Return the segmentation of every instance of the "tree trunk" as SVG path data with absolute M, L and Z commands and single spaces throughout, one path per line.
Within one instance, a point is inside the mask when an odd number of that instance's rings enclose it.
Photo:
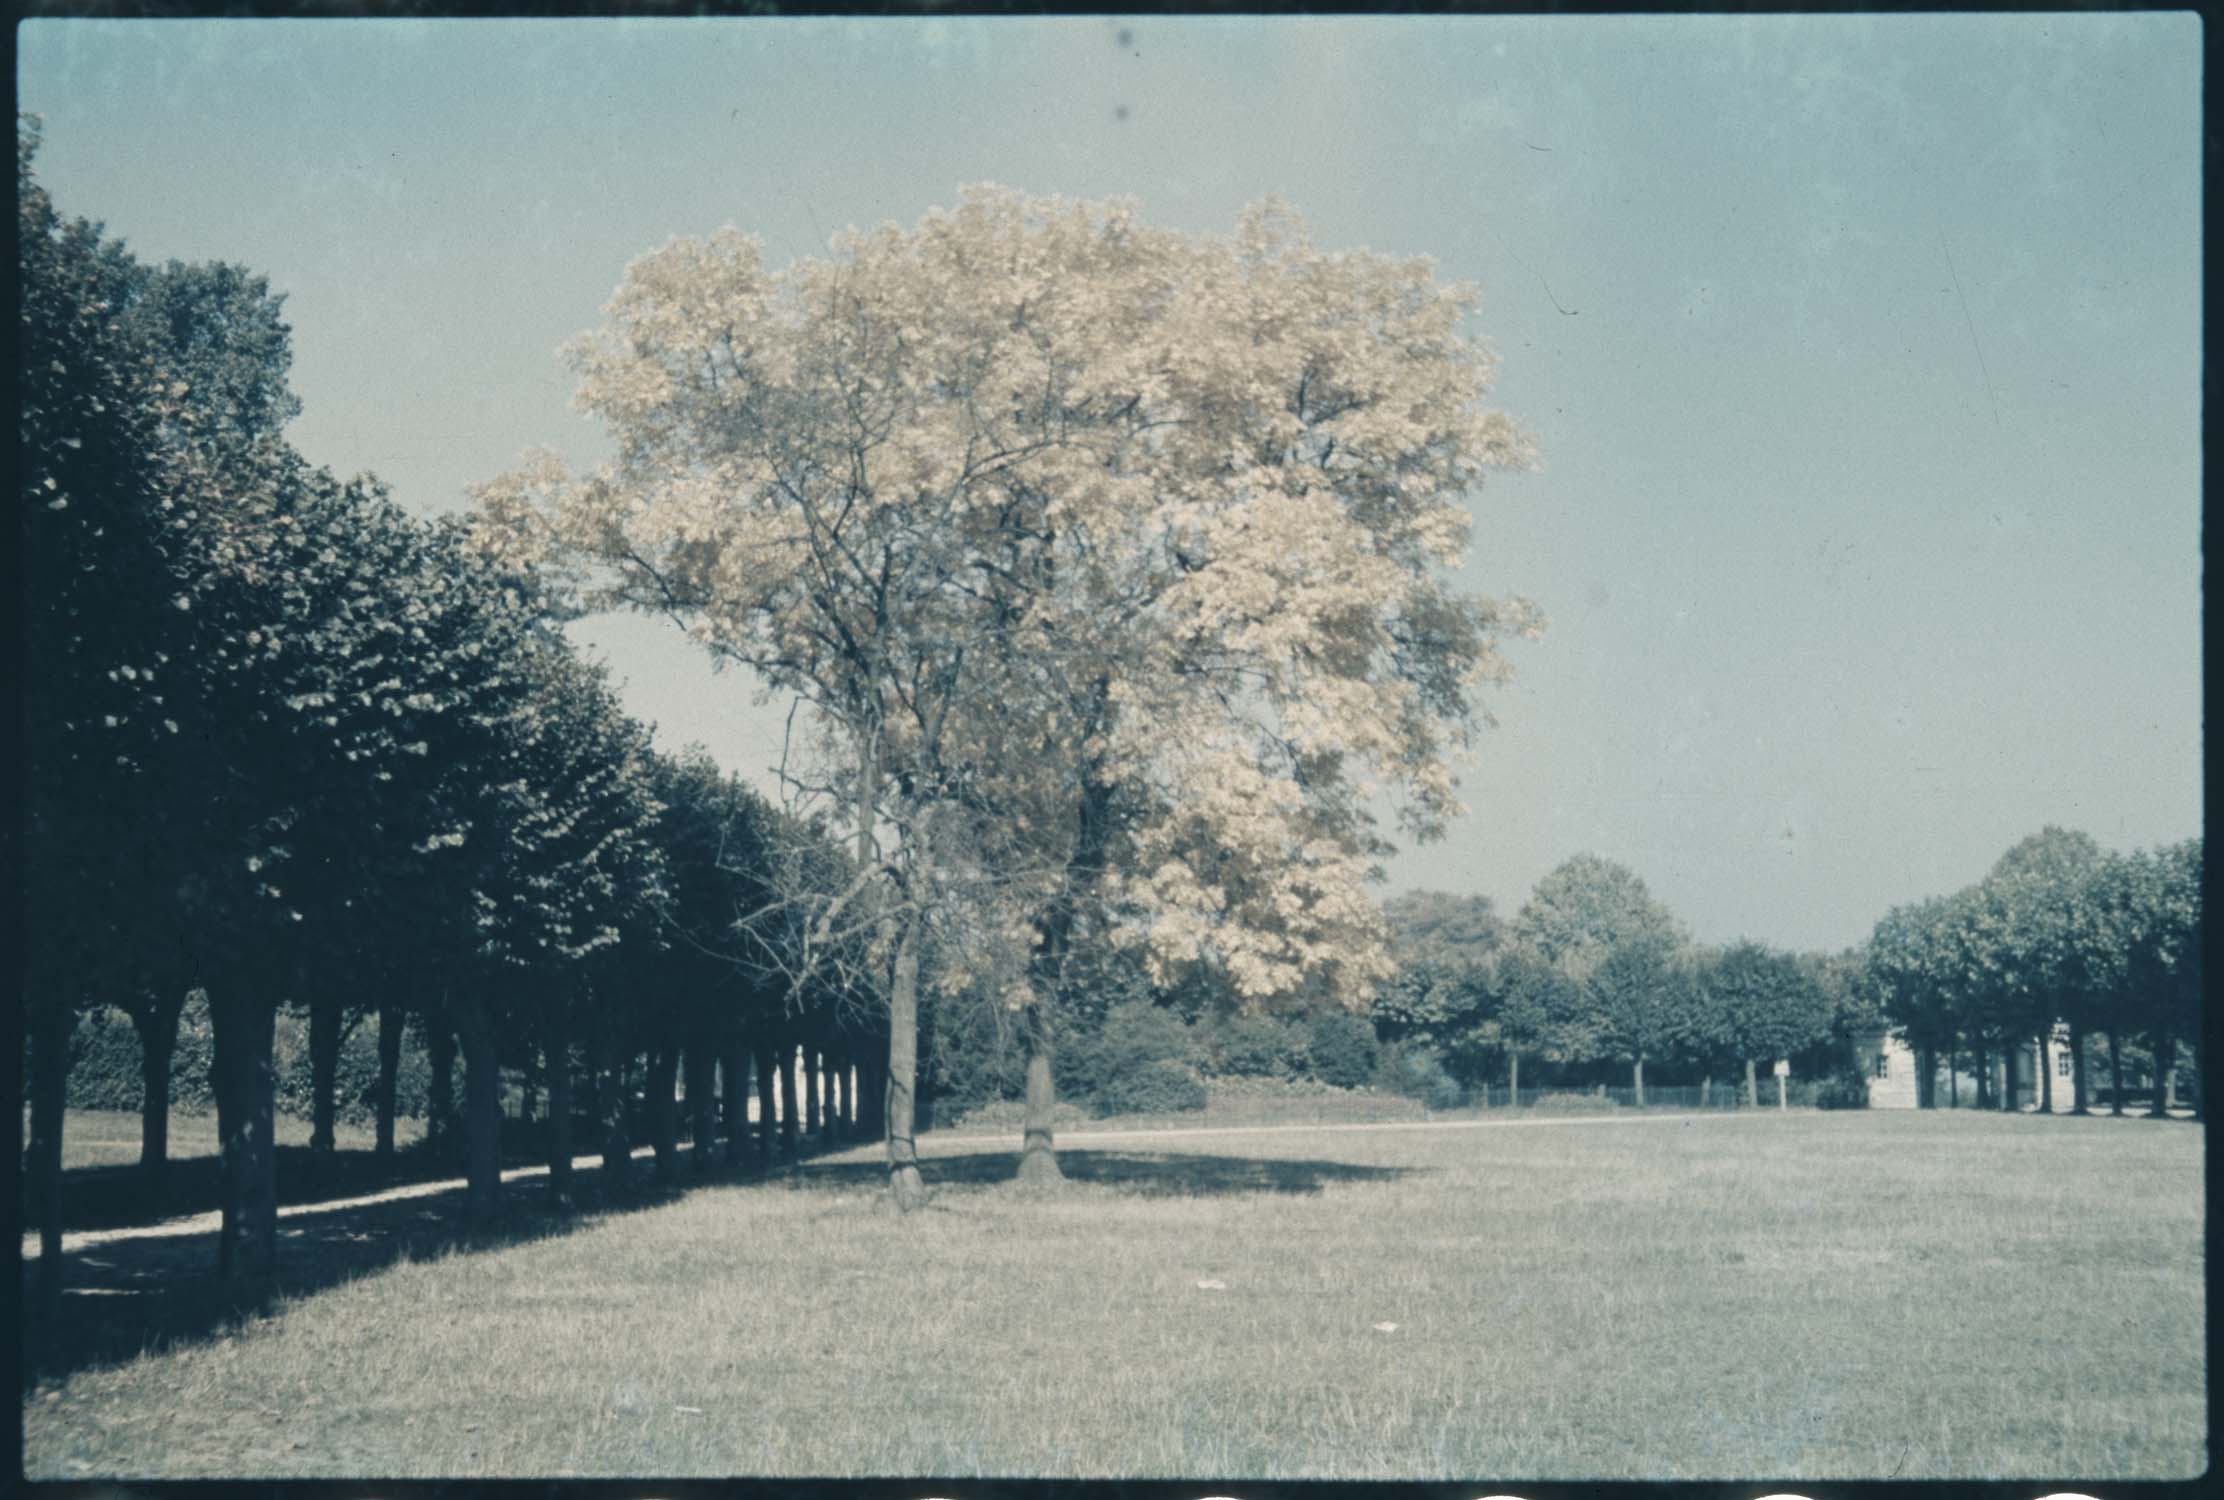
M 2053 1087 L 2054 1067 L 2052 1058 L 2048 1054 L 2047 1037 L 2043 1032 L 2036 1040 L 2035 1060 L 2040 1077 L 2039 1111 L 2043 1113 L 2052 1113 L 2054 1108 L 2053 1099 Z
M 466 1174 L 466 1221 L 475 1229 L 485 1228 L 497 1216 L 500 1196 L 500 1155 L 501 1091 L 495 1028 L 486 997 L 467 981 L 461 994 L 454 997 L 452 1012 L 465 1061 L 464 1151 Z
M 630 1058 L 622 1052 L 617 1020 L 606 1011 L 595 1018 L 594 1033 L 596 1052 L 596 1124 L 600 1140 L 603 1186 L 606 1195 L 624 1190 L 630 1178 L 630 1140 L 627 1121 L 626 1074 Z
M 2090 1112 L 2090 1088 L 2086 1050 L 2086 1034 L 2082 1023 L 2072 1021 L 2070 1043 L 2072 1067 L 2072 1114 L 2087 1116 Z
M 693 1170 L 698 1175 L 706 1173 L 712 1165 L 717 1123 L 717 1102 L 714 1096 L 715 1059 L 707 1034 L 699 1030 L 686 1048 L 684 1074 Z
M 667 1041 L 652 1049 L 646 1076 L 646 1109 L 658 1180 L 667 1183 L 674 1181 L 678 1172 L 677 1149 L 678 1111 L 674 1092 L 678 1065 L 678 1050 Z
M 1947 1075 L 1949 1087 L 1949 1107 L 1958 1109 L 1959 1105 L 1959 1054 L 1957 1049 L 1949 1047 L 1947 1058 Z
M 1702 1076 L 1700 1106 L 1702 1110 L 1710 1107 L 1711 1097 L 1711 1073 Z
M 1914 1049 L 1917 1103 L 1919 1109 L 1935 1109 L 1936 1050 L 1926 1046 Z
M 569 996 L 559 994 L 550 996 L 545 1011 L 548 1104 L 547 1147 L 550 1197 L 558 1208 L 570 1207 L 573 1178 L 573 1110 Z
M 49 995 L 39 997 L 29 1037 L 32 1115 L 29 1170 L 39 1226 L 41 1250 L 37 1282 L 38 1299 L 49 1306 L 59 1295 L 63 1282 L 62 1137 L 65 1123 L 70 1041 L 76 1018 L 72 1007 Z
M 1023 1141 L 1017 1180 L 1028 1187 L 1047 1187 L 1065 1180 L 1055 1154 L 1053 1126 L 1056 1099 L 1053 1068 L 1055 1036 L 1047 998 L 1039 996 L 1027 1007 L 1022 1018 L 1026 1047 Z
M 1633 1090 L 1635 1107 L 1642 1108 L 1645 1104 L 1643 1074 L 1644 1060 L 1641 1055 L 1633 1061 Z
M 886 1070 L 887 1047 L 876 1039 L 875 1044 L 863 1052 L 859 1060 L 860 1132 L 865 1139 L 884 1141 L 887 1127 Z
M 781 1152 L 784 1160 L 792 1162 L 800 1157 L 803 1098 L 802 1080 L 803 1068 L 801 1048 L 790 1038 L 782 1042 L 779 1049 L 779 1068 L 782 1102 L 781 1127 Z
M 427 1145 L 437 1158 L 445 1160 L 453 1155 L 455 1140 L 455 1111 L 453 1072 L 457 1046 L 452 1020 L 445 1012 L 445 994 L 442 1010 L 426 1018 L 426 1041 L 430 1072 L 428 1089 Z
M 211 996 L 220 1116 L 220 1153 L 223 1200 L 219 1247 L 219 1274 L 229 1281 L 267 1276 L 276 1270 L 277 1215 L 274 1128 L 275 1106 L 274 1034 L 277 1005 L 263 986 L 265 977 L 240 975 Z
M 1989 1053 L 1984 1047 L 1972 1048 L 1972 1069 L 1975 1085 L 1973 1107 L 1981 1111 L 1992 1107 L 1992 1077 Z
M 824 1077 L 823 1054 L 816 1045 L 806 1045 L 803 1052 L 805 1115 L 805 1136 L 816 1143 L 825 1140 L 824 1123 Z
M 838 1051 L 826 1055 L 828 1090 L 826 1105 L 829 1140 L 838 1142 L 846 1140 L 850 1133 L 846 1113 L 850 1104 L 847 1062 L 844 1054 Z
M 163 1201 L 167 1178 L 171 1072 L 184 993 L 165 991 L 152 995 L 135 1015 L 142 1049 L 142 1133 L 140 1170 L 150 1204 Z
M 341 1041 L 342 1006 L 327 984 L 320 983 L 309 1002 L 312 1130 L 309 1144 L 312 1152 L 329 1153 L 337 1147 L 335 1134 L 337 1070 Z
M 770 1042 L 759 1039 L 754 1048 L 758 1114 L 756 1137 L 756 1153 L 760 1168 L 769 1169 L 775 1158 L 775 1134 L 777 1130 L 777 1084 L 776 1050 Z
M 2123 1115 L 2123 1077 L 2117 1030 L 2112 1026 L 2108 1033 L 2108 1046 L 2111 1077 L 2111 1115 L 2117 1117 Z
M 1775 1076 L 1779 1107 L 1780 1111 L 1788 1109 L 1788 1075 L 1778 1072 Z
M 391 1158 L 395 1150 L 395 1135 L 398 1075 L 406 1016 L 399 1006 L 387 1001 L 379 1007 L 378 1077 L 375 1096 L 376 1124 L 375 1151 L 379 1158 Z
M 1758 1108 L 1758 1097 L 1756 1067 L 1754 1060 L 1748 1057 L 1744 1062 L 1745 1078 L 1745 1101 L 1748 1108 Z
M 1519 1051 L 1509 1051 L 1509 1108 L 1519 1108 Z
M 2002 1084 L 2000 1106 L 2002 1112 L 2015 1112 L 2020 1097 L 2018 1083 L 2014 1076 L 2020 1050 L 2016 1044 L 2004 1042 L 2000 1050 Z
M 738 1030 L 730 1030 L 721 1037 L 718 1059 L 721 1123 L 725 1145 L 723 1160 L 728 1167 L 741 1167 L 747 1154 L 749 1137 L 748 1098 L 750 1083 L 750 1064 L 745 1040 Z
M 1092 759 L 1085 767 L 1075 813 L 1075 836 L 1065 864 L 1063 884 L 1044 914 L 1040 944 L 1028 968 L 1032 1000 L 1021 1017 L 1026 1048 L 1022 1153 L 1016 1178 L 1024 1187 L 1045 1188 L 1065 1180 L 1056 1157 L 1053 1125 L 1057 1100 L 1054 1066 L 1057 1034 L 1057 1007 L 1065 996 L 1067 957 L 1075 924 L 1084 904 L 1093 901 L 1103 876 L 1105 847 L 1111 830 L 1112 784 L 1104 777 L 1101 763 Z M 1092 705 L 1084 715 L 1097 723 L 1108 722 L 1112 707 L 1110 675 L 1100 673 L 1091 690 Z
M 2174 1071 L 2176 1039 L 2169 1031 L 2158 1028 L 2152 1037 L 2154 1077 L 2148 1114 L 2149 1118 L 2165 1118 L 2172 1102 L 2170 1095 L 2171 1076 Z
M 889 996 L 890 1035 L 887 1079 L 885 1085 L 890 1198 L 901 1213 L 923 1206 L 927 1194 L 917 1164 L 915 1136 L 915 1086 L 918 1009 L 918 917 L 907 913 L 901 920 Z

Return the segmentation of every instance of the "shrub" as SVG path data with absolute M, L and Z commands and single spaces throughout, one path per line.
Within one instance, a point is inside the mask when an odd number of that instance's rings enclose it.
M 933 1100 L 938 1109 L 954 1117 L 986 1104 L 1019 1096 L 1024 1084 L 1024 1057 L 1010 1037 L 993 1033 L 988 1027 L 968 1028 L 953 1036 L 946 1023 L 932 1031 L 921 1072 L 922 1093 Z
M 983 1103 L 951 1118 L 948 1129 L 1017 1130 L 1025 1125 L 1026 1109 L 1024 1101 L 999 1099 Z M 1061 1130 L 1086 1124 L 1092 1117 L 1086 1110 L 1061 1097 L 1055 1105 L 1052 1116 L 1053 1129 Z
M 1202 1078 L 1185 1063 L 1158 1057 L 1116 1076 L 1099 1089 L 1093 1102 L 1098 1115 L 1183 1112 L 1204 1110 L 1209 1096 Z
M 1284 1019 L 1270 1015 L 1237 1013 L 1220 1024 L 1210 1041 L 1209 1052 L 1214 1073 L 1231 1077 L 1289 1079 L 1303 1070 L 1309 1053 L 1305 1030 Z
M 93 1007 L 79 1017 L 70 1041 L 70 1069 L 66 1099 L 71 1108 L 103 1110 L 137 1110 L 142 1096 L 141 1050 L 133 1023 L 126 1012 L 105 1005 Z
M 70 1108 L 135 1111 L 142 1107 L 141 1050 L 137 1029 L 126 1011 L 100 1005 L 82 1015 L 72 1041 L 72 1062 L 66 1097 Z M 214 1109 L 211 1081 L 213 1030 L 205 994 L 195 990 L 181 1008 L 171 1070 L 171 1105 L 179 1113 L 207 1113 Z M 335 1075 L 335 1101 L 338 1118 L 351 1123 L 369 1123 L 375 1116 L 379 1024 L 375 1013 L 364 1017 L 343 1039 Z M 304 1118 L 311 1114 L 313 1082 L 306 1015 L 286 1009 L 277 1016 L 274 1034 L 277 1108 L 284 1114 Z M 411 1021 L 397 1069 L 397 1116 L 423 1116 L 429 1095 L 430 1069 L 419 1026 Z M 455 1069 L 456 1098 L 462 1098 L 461 1060 Z
M 1173 1011 L 1147 1002 L 1124 1001 L 1109 1008 L 1097 1032 L 1069 1037 L 1057 1049 L 1055 1065 L 1061 1094 L 1087 1099 L 1101 1094 L 1106 1088 L 1156 1062 L 1190 1063 L 1196 1047 L 1188 1026 Z
M 1842 1069 L 1815 1083 L 1812 1093 L 1812 1104 L 1819 1109 L 1866 1109 L 1869 1101 L 1867 1081 L 1858 1070 Z
M 1382 1049 L 1373 1080 L 1374 1087 L 1379 1091 L 1417 1100 L 1431 1110 L 1456 1108 L 1462 1101 L 1462 1089 L 1446 1070 L 1440 1057 L 1433 1049 L 1413 1044 L 1394 1044 Z
M 1619 1105 L 1612 1097 L 1589 1093 L 1561 1092 L 1540 1095 L 1531 1107 L 1536 1110 L 1551 1113 L 1593 1112 L 1618 1109 Z
M 1308 1029 L 1308 1067 L 1314 1078 L 1341 1087 L 1360 1087 L 1373 1079 L 1378 1060 L 1379 1046 L 1370 1018 L 1341 1010 L 1327 1010 L 1315 1015 Z
M 127 1011 L 101 1004 L 80 1015 L 71 1042 L 71 1061 L 65 1097 L 68 1108 L 127 1111 L 138 1111 L 142 1105 L 141 1048 L 136 1026 Z M 181 1009 L 171 1067 L 172 1108 L 184 1112 L 206 1112 L 214 1108 L 211 1087 L 213 1039 L 205 998 L 196 990 Z

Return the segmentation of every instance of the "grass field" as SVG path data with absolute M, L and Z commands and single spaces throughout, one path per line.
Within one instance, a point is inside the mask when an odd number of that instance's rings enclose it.
M 71 1110 L 65 1119 L 63 1133 L 63 1164 L 65 1171 L 83 1168 L 129 1166 L 140 1160 L 142 1119 L 136 1111 Z M 219 1143 L 215 1115 L 172 1112 L 168 1153 L 173 1161 L 217 1155 Z M 342 1122 L 335 1126 L 335 1143 L 341 1150 L 368 1150 L 376 1143 L 373 1127 Z M 307 1146 L 312 1128 L 309 1121 L 282 1114 L 275 1116 L 277 1141 L 280 1146 Z M 397 1146 L 406 1149 L 423 1135 L 423 1120 L 404 1116 L 396 1122 Z M 25 1109 L 24 1139 L 30 1138 L 29 1111 Z
M 2186 1477 L 2206 1468 L 2201 1131 L 2180 1123 L 1942 1114 L 1761 1113 L 1481 1127 L 1356 1128 L 1068 1138 L 1069 1187 L 1041 1197 L 1016 1188 L 1008 1143 L 930 1135 L 923 1144 L 935 1202 L 907 1219 L 882 1207 L 873 1151 L 855 1150 L 761 1184 L 712 1184 L 657 1206 L 587 1218 L 497 1246 L 403 1261 L 277 1306 L 238 1327 L 26 1389 L 25 1465 L 36 1477 L 814 1475 L 1443 1478 L 1959 1476 Z

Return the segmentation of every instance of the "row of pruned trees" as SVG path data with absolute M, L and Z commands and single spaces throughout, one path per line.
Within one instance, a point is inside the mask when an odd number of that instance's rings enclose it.
M 2165 1110 L 2164 1086 L 2181 1044 L 2191 1044 L 2199 1077 L 2205 1080 L 2201 981 L 2203 840 L 2126 853 L 2106 852 L 2087 834 L 2050 826 L 2010 848 L 1983 879 L 1957 892 L 1895 908 L 1879 922 L 1868 944 L 1868 966 L 1885 1012 L 1916 1052 L 1919 1104 L 1932 1107 L 1939 1062 L 1973 1056 L 1980 1103 L 2016 1108 L 2011 1061 L 2005 1088 L 1993 1089 L 1993 1063 L 2036 1045 L 2041 1109 L 2055 1107 L 2046 1043 L 2066 1032 L 2071 1058 L 2072 1109 L 2087 1113 L 2094 1095 L 2088 1042 L 2096 1033 L 2107 1036 L 2112 1110 L 2122 1113 L 2125 1044 L 2136 1040 L 2152 1057 L 2155 1114 Z
M 776 876 L 838 881 L 840 859 L 701 757 L 664 758 L 565 639 L 556 599 L 532 565 L 488 548 L 475 521 L 415 519 L 367 478 L 343 481 L 304 462 L 281 435 L 298 406 L 287 385 L 291 334 L 265 281 L 229 264 L 145 266 L 96 224 L 62 218 L 32 171 L 37 122 L 19 121 L 20 521 L 25 563 L 27 1011 L 33 1176 L 48 1287 L 59 1277 L 61 1139 L 71 1026 L 84 1008 L 109 1002 L 130 1012 L 143 1042 L 147 1171 L 161 1176 L 177 1016 L 190 990 L 209 996 L 224 1187 L 220 1261 L 227 1272 L 267 1270 L 276 1251 L 273 1029 L 281 1006 L 309 1018 L 315 1146 L 333 1144 L 332 1071 L 352 1019 L 380 1016 L 380 1145 L 392 1149 L 393 1072 L 406 1015 L 420 1019 L 441 1089 L 459 1047 L 466 1065 L 462 1131 L 474 1213 L 494 1207 L 503 1065 L 545 1075 L 551 1097 L 549 1149 L 560 1192 L 569 1173 L 572 1058 L 588 1058 L 602 1121 L 619 1118 L 630 1058 L 645 1057 L 656 1141 L 669 1135 L 671 1078 L 754 1053 L 766 1077 L 776 1051 L 843 1052 L 873 1028 L 839 984 L 794 984 L 778 928 L 738 924 L 765 909 Z
M 1794 954 L 1745 940 L 1719 949 L 1701 948 L 1633 871 L 1599 856 L 1582 853 L 1547 873 L 1509 923 L 1492 912 L 1487 898 L 1415 893 L 1389 902 L 1400 968 L 1374 1001 L 1375 1026 L 1385 1041 L 1414 1043 L 1440 1050 L 1453 1074 L 1474 1081 L 1497 1074 L 1518 1094 L 1524 1058 L 1558 1071 L 1611 1065 L 1626 1067 L 1640 1104 L 1648 1066 L 1702 1081 L 1742 1068 L 1749 1100 L 1757 1096 L 1756 1064 L 1797 1057 L 1862 1024 L 1865 1006 L 1850 955 Z

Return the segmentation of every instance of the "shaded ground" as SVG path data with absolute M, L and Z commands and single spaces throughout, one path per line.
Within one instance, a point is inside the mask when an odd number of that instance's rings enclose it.
M 672 1201 L 700 1182 L 741 1180 L 741 1170 L 721 1168 L 695 1177 L 690 1147 L 681 1147 L 678 1180 L 668 1185 L 637 1161 L 626 1183 L 611 1191 L 600 1166 L 574 1169 L 573 1210 L 553 1206 L 545 1177 L 503 1183 L 497 1219 L 475 1234 L 464 1226 L 465 1191 L 460 1183 L 431 1194 L 284 1215 L 279 1222 L 279 1271 L 262 1283 L 228 1287 L 216 1277 L 218 1234 L 200 1223 L 167 1234 L 156 1228 L 65 1253 L 64 1290 L 58 1307 L 41 1311 L 30 1293 L 38 1262 L 25 1259 L 21 1303 L 26 1319 L 21 1376 L 26 1387 L 85 1367 L 208 1337 L 276 1306 L 391 1265 L 458 1252 L 477 1253 L 562 1234 L 615 1213 L 635 1212 Z M 328 1199 L 399 1182 L 437 1180 L 453 1167 L 419 1156 L 412 1175 L 346 1172 L 344 1186 L 317 1183 L 317 1199 Z
M 1111 1151 L 1063 1148 L 1056 1154 L 1067 1181 L 1112 1186 L 1140 1196 L 1191 1197 L 1252 1193 L 1316 1193 L 1329 1182 L 1390 1181 L 1420 1169 L 1330 1161 Z M 1007 1147 L 958 1155 L 939 1155 L 921 1159 L 922 1176 L 931 1185 L 990 1186 L 1016 1180 L 1019 1158 L 1016 1149 Z M 875 1185 L 886 1179 L 886 1165 L 875 1161 L 807 1164 L 791 1174 L 796 1185 L 852 1189 Z
M 218 1233 L 203 1220 L 165 1232 L 160 1224 L 65 1251 L 65 1290 L 57 1307 L 41 1314 L 30 1293 L 36 1262 L 26 1259 L 22 1287 L 26 1321 L 21 1376 L 26 1390 L 83 1369 L 215 1337 L 279 1306 L 398 1263 L 482 1252 L 569 1234 L 599 1221 L 668 1204 L 697 1187 L 766 1180 L 767 1174 L 749 1167 L 694 1170 L 692 1148 L 682 1145 L 672 1180 L 661 1179 L 650 1163 L 635 1158 L 626 1182 L 611 1190 L 601 1166 L 574 1165 L 573 1208 L 555 1207 L 544 1175 L 503 1183 L 497 1219 L 475 1233 L 465 1226 L 465 1190 L 459 1182 L 434 1193 L 318 1208 L 314 1204 L 371 1189 L 437 1179 L 452 1168 L 422 1152 L 397 1160 L 395 1172 L 373 1172 L 374 1163 L 332 1160 L 333 1179 L 303 1184 L 315 1197 L 281 1191 L 280 1264 L 275 1278 L 258 1285 L 227 1287 L 215 1277 Z M 1389 1181 L 1413 1170 L 1339 1162 L 1067 1149 L 1059 1156 L 1068 1180 L 1157 1197 L 1316 1192 L 1329 1182 Z M 922 1172 L 930 1186 L 985 1187 L 1014 1180 L 1019 1157 L 1007 1146 L 923 1159 Z M 769 1177 L 798 1190 L 871 1190 L 886 1181 L 886 1163 L 876 1158 L 777 1166 Z M 99 1205 L 119 1223 L 129 1198 L 109 1168 L 78 1172 L 81 1201 Z M 204 1206 L 184 1192 L 170 1201 L 189 1211 Z M 315 1165 L 303 1150 L 290 1164 L 297 1174 Z
M 63 1221 L 68 1231 L 139 1225 L 167 1218 L 219 1211 L 221 1204 L 221 1159 L 213 1154 L 176 1158 L 167 1165 L 160 1191 L 152 1190 L 138 1164 L 72 1168 L 63 1174 Z M 281 1205 L 320 1202 L 360 1196 L 398 1185 L 439 1180 L 456 1175 L 456 1161 L 418 1145 L 383 1158 L 369 1150 L 338 1150 L 317 1154 L 305 1146 L 283 1145 L 277 1148 L 277 1195 Z M 526 1165 L 542 1158 L 532 1141 L 504 1139 L 503 1168 Z M 27 1229 L 37 1224 L 28 1173 L 20 1178 L 23 1221 Z

